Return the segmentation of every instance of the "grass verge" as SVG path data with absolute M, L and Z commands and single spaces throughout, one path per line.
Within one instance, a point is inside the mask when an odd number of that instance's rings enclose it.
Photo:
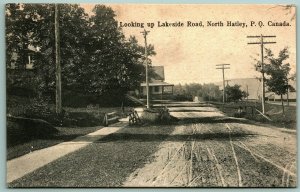
M 282 109 L 283 108 L 279 105 L 267 103 L 265 105 L 265 114 L 273 121 L 270 121 L 265 118 L 255 110 L 255 108 L 262 112 L 260 103 L 250 102 L 237 102 L 235 103 L 225 103 L 224 105 L 220 103 L 213 103 L 217 108 L 227 115 L 232 117 L 236 116 L 239 107 L 242 107 L 245 113 L 244 117 L 250 120 L 256 121 L 257 122 L 271 125 L 282 128 L 295 129 L 296 129 L 296 106 L 285 106 L 284 111 L 285 109 L 284 114 Z

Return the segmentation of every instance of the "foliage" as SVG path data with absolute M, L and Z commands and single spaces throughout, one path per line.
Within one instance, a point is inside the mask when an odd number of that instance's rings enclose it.
M 95 15 L 89 16 L 78 4 L 59 4 L 59 21 L 62 76 L 62 91 L 66 90 L 80 95 L 84 94 L 97 96 L 108 95 L 113 91 L 113 94 L 121 95 L 130 90 L 137 88 L 141 81 L 145 80 L 144 51 L 144 47 L 138 44 L 136 38 L 132 36 L 127 40 L 118 26 L 115 17 L 114 11 L 109 7 L 102 5 L 96 5 L 93 11 Z M 28 82 L 28 78 L 18 78 L 18 76 L 8 74 L 8 87 L 13 87 L 15 86 L 32 89 L 38 96 L 45 95 L 50 96 L 54 100 L 55 84 L 55 49 L 54 26 L 54 4 L 6 4 L 6 14 L 7 68 L 19 69 L 26 72 L 26 63 L 28 63 L 28 54 L 32 55 L 34 78 L 30 78 L 31 82 Z M 148 45 L 148 56 L 155 55 L 154 45 Z
M 289 88 L 292 89 L 292 86 L 288 84 L 288 78 L 290 70 L 290 65 L 289 63 L 285 63 L 284 61 L 289 58 L 288 48 L 286 47 L 280 51 L 278 57 L 276 58 L 270 49 L 266 49 L 267 55 L 266 57 L 268 62 L 265 66 L 264 71 L 268 77 L 266 80 L 266 84 L 268 87 L 268 89 L 276 94 L 281 96 L 282 106 L 283 114 L 284 112 L 283 98 L 282 95 L 283 95 L 287 93 Z
M 202 95 L 201 95 L 205 101 L 216 101 L 220 100 L 220 99 L 222 96 L 222 91 L 218 88 L 220 87 L 212 83 L 208 83 L 210 84 L 204 84 L 202 90 Z
M 247 97 L 247 93 L 246 93 L 240 89 L 241 86 L 236 84 L 232 86 L 228 85 L 225 88 L 225 92 L 227 99 L 228 102 L 236 102 L 243 99 L 243 98 Z
M 288 77 L 290 70 L 290 64 L 288 63 L 283 64 L 285 60 L 289 58 L 288 49 L 289 48 L 283 48 L 285 49 L 281 50 L 277 58 L 274 57 L 274 55 L 270 49 L 266 49 L 267 55 L 267 59 L 268 63 L 265 66 L 264 71 L 268 77 L 266 80 L 266 85 L 268 86 L 269 90 L 277 94 L 278 95 L 282 95 L 287 93 L 288 87 Z
M 188 98 L 198 96 L 196 97 L 201 97 L 206 101 L 218 101 L 220 98 L 222 93 L 219 88 L 220 87 L 212 83 L 206 84 L 190 83 L 192 84 L 187 84 L 183 85 L 179 84 L 174 86 L 174 93 L 179 100 L 184 100 L 184 98 Z M 188 100 L 190 99 L 185 99 Z

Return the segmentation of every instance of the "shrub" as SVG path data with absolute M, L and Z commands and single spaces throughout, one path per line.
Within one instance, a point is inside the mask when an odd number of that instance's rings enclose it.
M 52 125 L 45 121 L 40 119 L 35 119 L 19 117 L 8 117 L 7 120 L 7 141 L 8 145 L 15 145 L 24 141 L 26 141 L 30 140 L 34 138 L 40 138 L 49 137 L 49 136 L 58 132 L 58 130 L 52 126 Z

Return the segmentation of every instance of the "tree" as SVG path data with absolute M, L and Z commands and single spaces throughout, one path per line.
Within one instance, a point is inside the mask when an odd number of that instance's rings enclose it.
M 29 45 L 35 46 L 38 40 L 35 36 L 36 32 L 37 33 L 39 22 L 41 18 L 39 10 L 44 5 L 37 5 L 36 7 L 29 4 L 25 6 L 24 4 L 6 4 L 6 37 L 7 47 L 6 51 L 7 61 L 7 67 L 10 68 L 12 63 L 14 63 L 14 69 L 25 69 L 28 58 Z
M 42 41 L 48 42 L 48 38 L 55 34 L 47 32 L 52 29 L 47 26 L 51 23 L 52 10 L 53 4 L 6 4 L 6 41 L 7 45 L 6 56 L 7 56 L 6 63 L 8 69 L 13 69 L 18 72 L 18 76 L 7 73 L 7 84 L 8 88 L 18 87 L 32 90 L 36 93 L 34 95 L 38 94 L 41 87 L 48 87 L 40 80 L 48 77 L 47 72 L 51 70 L 46 69 L 52 65 L 47 63 L 51 63 L 51 59 L 47 59 L 41 60 L 42 53 L 39 48 L 44 48 Z M 46 70 L 36 73 L 34 78 L 26 78 L 26 73 L 23 73 L 26 68 L 26 64 L 28 63 L 28 53 L 33 53 L 34 60 L 32 61 L 35 71 L 38 71 L 38 66 L 40 62 Z
M 186 98 L 191 96 L 193 97 L 198 96 L 196 97 L 201 97 L 206 101 L 218 101 L 220 98 L 222 94 L 218 86 L 212 83 L 206 84 L 190 83 L 192 84 L 186 84 L 182 86 L 181 84 L 175 85 L 174 88 L 174 94 L 178 95 L 179 96 L 185 96 Z
M 297 6 L 292 4 L 289 4 L 285 5 L 277 5 L 273 7 L 269 8 L 270 9 L 280 7 L 281 9 L 286 11 L 286 14 L 284 15 L 291 15 L 290 21 L 291 21 L 295 20 L 296 16 L 296 10 L 295 12 L 296 7 Z
M 62 93 L 67 91 L 73 94 L 99 96 L 104 94 L 111 95 L 122 95 L 131 89 L 137 88 L 145 78 L 145 72 L 143 64 L 144 58 L 144 50 L 143 46 L 139 45 L 135 37 L 131 37 L 127 40 L 121 30 L 117 25 L 114 11 L 109 7 L 102 5 L 96 5 L 94 9 L 94 15 L 90 17 L 86 14 L 83 8 L 76 4 L 59 4 L 60 13 L 59 18 L 60 37 L 62 40 L 60 44 L 61 56 L 62 80 Z M 34 84 L 26 83 L 35 89 L 37 93 L 54 96 L 55 84 L 55 48 L 54 25 L 54 4 L 6 4 L 7 42 L 7 67 L 9 68 L 12 62 L 16 63 L 16 69 L 25 69 L 26 60 L 28 60 L 28 55 L 27 51 L 29 47 L 39 50 L 34 53 Z M 154 45 L 148 45 L 148 51 L 150 56 L 155 54 Z M 25 78 L 19 78 L 26 82 Z
M 243 99 L 247 93 L 246 93 L 240 89 L 241 86 L 236 84 L 232 86 L 227 85 L 225 88 L 225 93 L 227 96 L 227 101 L 232 102 L 232 101 L 236 102 Z
M 286 47 L 280 51 L 278 57 L 274 57 L 274 55 L 270 49 L 266 49 L 266 54 L 267 52 L 266 58 L 268 62 L 269 63 L 266 63 L 264 71 L 268 76 L 266 80 L 266 84 L 269 90 L 273 92 L 278 95 L 280 95 L 281 99 L 283 113 L 284 113 L 283 94 L 287 94 L 289 86 L 288 81 L 288 77 L 290 70 L 290 64 L 285 62 L 289 57 L 288 48 Z
M 109 7 L 102 5 L 96 5 L 93 10 L 94 14 L 90 19 L 91 27 L 91 43 L 89 51 L 91 58 L 89 62 L 89 69 L 85 75 L 84 73 L 85 88 L 86 92 L 96 94 L 108 94 L 113 91 L 117 91 L 119 95 L 122 95 L 129 90 L 138 87 L 144 76 L 143 56 L 144 54 L 143 47 L 139 45 L 135 37 L 131 37 L 127 41 L 119 26 L 118 28 L 117 22 L 114 17 L 116 16 L 113 10 Z M 148 48 L 150 56 L 155 54 L 153 45 L 149 45 Z
M 222 95 L 222 91 L 218 88 L 220 87 L 212 83 L 208 83 L 210 84 L 203 84 L 201 92 L 201 96 L 202 96 L 204 100 L 209 101 L 216 101 L 220 100 L 220 99 Z
M 125 42 L 125 48 L 126 46 L 128 56 L 130 56 L 130 62 L 132 62 L 131 67 L 130 65 L 129 77 L 127 82 L 131 90 L 138 88 L 140 86 L 140 82 L 145 81 L 146 76 L 145 71 L 145 67 L 144 62 L 145 58 L 144 51 L 144 47 L 138 44 L 138 42 L 135 36 L 130 36 L 128 40 L 128 41 Z M 148 58 L 148 64 L 150 64 L 148 71 L 149 78 L 153 77 L 154 79 L 156 75 L 157 75 L 151 67 L 151 59 Z M 157 54 L 154 50 L 154 46 L 150 44 L 149 44 L 147 48 L 148 56 L 152 56 Z

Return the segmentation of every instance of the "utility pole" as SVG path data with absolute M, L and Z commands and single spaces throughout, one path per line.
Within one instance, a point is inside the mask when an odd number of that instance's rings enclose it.
M 287 106 L 289 106 L 289 87 L 287 87 L 287 95 L 286 93 L 287 97 Z M 288 86 L 289 86 L 289 85 L 288 84 Z
M 62 106 L 61 89 L 61 74 L 60 55 L 60 42 L 59 23 L 59 9 L 58 4 L 55 4 L 55 49 L 56 67 L 56 113 L 59 114 L 60 114 L 62 110 Z
M 247 95 L 247 102 L 248 100 L 249 93 L 248 90 L 248 85 L 246 85 Z
M 226 69 L 230 69 L 228 66 L 231 64 L 217 64 L 216 66 L 218 67 L 215 69 L 221 69 L 222 70 L 223 80 L 223 103 L 225 103 L 225 79 L 224 70 Z
M 147 47 L 147 36 L 150 31 L 146 31 L 144 28 L 144 31 L 140 32 L 143 34 L 145 42 L 145 62 L 144 60 L 146 67 L 146 90 L 147 100 L 146 98 L 147 102 L 147 106 L 146 106 L 148 110 L 150 108 L 149 93 L 149 85 L 148 70 L 148 60 L 147 56 L 148 58 Z
M 289 106 L 289 89 L 290 91 L 289 86 L 289 80 L 293 78 L 291 77 L 289 78 L 287 78 L 287 95 L 286 93 L 287 97 L 287 106 Z
M 262 113 L 265 114 L 265 85 L 264 80 L 265 82 L 264 72 L 265 74 L 264 69 L 264 44 L 273 44 L 277 42 L 272 41 L 274 42 L 267 42 L 263 40 L 266 38 L 276 38 L 276 36 L 263 36 L 262 34 L 259 36 L 247 36 L 247 38 L 260 38 L 260 41 L 258 42 L 250 42 L 247 44 L 260 44 L 261 48 L 261 67 L 262 79 L 261 83 L 262 81 Z

